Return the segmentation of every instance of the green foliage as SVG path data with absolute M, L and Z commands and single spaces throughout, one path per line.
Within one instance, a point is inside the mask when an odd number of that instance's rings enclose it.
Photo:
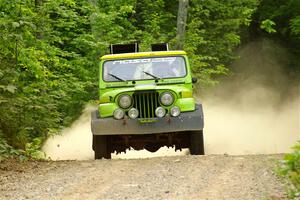
M 297 36 L 300 37 L 300 15 L 298 15 L 298 16 L 290 20 L 290 26 L 291 32 L 292 34 Z
M 273 40 L 278 42 L 285 46 L 289 51 L 290 56 L 286 59 L 290 62 L 284 67 L 283 71 L 286 75 L 290 77 L 290 80 L 297 80 L 294 82 L 298 82 L 299 75 L 300 69 L 300 28 L 300 0 L 288 0 L 284 1 L 278 0 L 264 0 L 260 2 L 260 3 L 254 15 L 253 14 L 253 19 L 249 33 L 251 34 L 249 38 L 254 40 L 258 37 L 266 37 Z M 262 31 L 261 28 L 264 30 L 266 31 Z
M 4 139 L 2 134 L 0 134 L 0 162 L 1 162 L 7 159 L 18 159 L 21 161 L 25 161 L 31 159 L 46 159 L 46 155 L 40 150 L 42 140 L 38 138 L 32 139 L 34 140 L 30 143 L 27 143 L 25 149 L 25 150 L 16 149 L 11 146 L 12 145 L 7 144 L 7 141 Z
M 263 21 L 262 22 L 260 26 L 260 28 L 264 30 L 269 33 L 276 33 L 276 29 L 275 31 L 274 26 L 277 24 L 271 20 L 267 19 Z
M 300 6 L 300 1 L 296 0 L 289 0 L 283 1 L 279 0 L 273 1 L 275 0 L 262 0 L 258 8 L 253 19 L 254 24 L 256 23 L 261 24 L 263 29 L 267 28 L 268 29 L 275 33 L 274 30 L 276 30 L 276 34 L 272 36 L 283 41 L 292 47 L 293 51 L 298 53 L 300 48 Z
M 20 155 L 20 151 L 16 150 L 11 146 L 7 144 L 6 140 L 4 139 L 2 135 L 0 135 L 0 162 L 1 162 L 6 159 L 11 158 L 15 156 L 19 156 Z
M 206 86 L 215 83 L 213 76 L 217 75 L 225 75 L 228 71 L 227 66 L 235 57 L 233 51 L 240 43 L 240 35 L 242 28 L 248 26 L 250 23 L 252 14 L 255 10 L 257 4 L 257 0 L 235 1 L 219 1 L 211 0 L 209 1 L 193 0 L 190 3 L 188 26 L 185 48 L 185 50 L 189 53 L 194 73 L 200 78 L 200 84 L 205 87 Z
M 88 100 L 97 98 L 97 71 L 98 43 L 92 34 L 89 17 L 94 10 L 89 3 L 82 1 L 41 1 L 42 5 L 36 5 L 36 1 L 23 1 L 19 0 L 7 1 L 0 1 L 1 12 L 0 17 L 0 89 L 1 93 L 0 100 L 0 126 L 4 136 L 9 144 L 16 148 L 25 150 L 30 156 L 34 151 L 30 150 L 39 147 L 48 135 L 59 131 L 62 127 L 71 123 L 80 113 L 83 106 Z M 41 142 L 35 143 L 37 137 Z
M 28 158 L 41 159 L 46 159 L 46 157 L 45 153 L 43 153 L 40 149 L 40 148 L 42 144 L 42 139 L 38 138 L 34 138 L 32 142 L 26 144 L 25 149 L 24 155 Z
M 289 190 L 289 194 L 291 198 L 299 198 L 300 196 L 300 140 L 293 148 L 293 153 L 287 154 L 284 158 L 280 165 L 278 170 L 277 170 L 279 174 L 280 175 L 287 179 L 288 179 L 290 185 Z
M 157 43 L 166 42 L 170 42 L 171 40 L 175 40 L 176 34 L 176 30 L 178 2 L 162 0 L 154 1 L 146 0 L 136 2 L 136 13 L 135 15 L 136 19 L 134 24 L 137 29 L 134 34 L 137 41 L 141 41 L 141 46 L 142 50 L 150 50 L 150 44 Z M 174 42 L 171 46 L 175 46 Z

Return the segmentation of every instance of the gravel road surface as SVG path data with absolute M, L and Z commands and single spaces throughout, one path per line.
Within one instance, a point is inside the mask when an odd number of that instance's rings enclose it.
M 95 199 L 152 199 L 194 199 L 217 200 L 221 199 L 266 200 L 273 200 L 286 199 L 286 196 L 283 185 L 273 172 L 276 163 L 283 155 L 262 155 L 240 156 L 213 155 L 205 156 L 188 156 L 162 157 L 144 159 L 118 160 L 76 161 L 38 162 L 27 162 L 22 164 L 12 161 L 0 163 L 0 199 L 78 199 L 82 200 Z

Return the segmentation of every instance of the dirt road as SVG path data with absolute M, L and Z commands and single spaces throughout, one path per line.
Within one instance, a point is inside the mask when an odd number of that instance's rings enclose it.
M 0 163 L 0 199 L 119 199 L 211 199 L 215 200 L 220 199 L 237 199 L 250 200 L 285 199 L 284 188 L 272 171 L 277 160 L 282 157 L 278 155 L 226 156 L 221 155 L 199 156 L 191 156 L 187 156 L 165 157 L 144 159 L 126 160 L 71 161 L 43 162 L 28 162 L 22 165 L 14 163 Z

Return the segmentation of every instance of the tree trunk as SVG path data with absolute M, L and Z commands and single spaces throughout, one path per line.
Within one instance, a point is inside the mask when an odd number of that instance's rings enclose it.
M 176 49 L 178 50 L 182 50 L 184 45 L 185 35 L 186 23 L 187 19 L 188 7 L 188 0 L 179 0 L 178 14 L 177 19 L 177 45 Z

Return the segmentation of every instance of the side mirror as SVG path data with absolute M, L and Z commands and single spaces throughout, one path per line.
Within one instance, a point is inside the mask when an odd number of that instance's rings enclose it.
M 198 79 L 196 77 L 192 77 L 192 83 L 197 83 Z

